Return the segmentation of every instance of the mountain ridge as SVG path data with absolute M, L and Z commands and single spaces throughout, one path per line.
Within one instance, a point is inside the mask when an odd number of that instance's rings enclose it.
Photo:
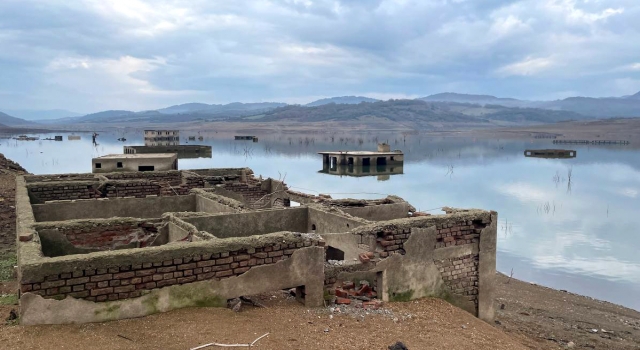
M 314 101 L 304 105 L 304 106 L 309 107 L 313 107 L 331 103 L 338 104 L 358 104 L 364 102 L 369 103 L 378 102 L 382 100 L 361 96 L 337 96 L 335 97 L 325 98 Z

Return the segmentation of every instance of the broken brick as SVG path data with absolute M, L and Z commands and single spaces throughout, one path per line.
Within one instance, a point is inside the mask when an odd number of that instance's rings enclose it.
M 347 305 L 351 304 L 351 299 L 345 298 L 337 298 L 336 300 L 336 304 Z

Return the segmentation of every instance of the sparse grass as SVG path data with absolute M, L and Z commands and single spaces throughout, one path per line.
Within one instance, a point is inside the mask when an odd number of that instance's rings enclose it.
M 17 263 L 17 258 L 15 253 L 5 253 L 0 255 L 0 281 L 5 281 L 12 280 L 14 272 L 14 267 Z
M 3 294 L 1 295 L 0 296 L 0 305 L 17 305 L 18 303 L 18 295 L 16 294 Z

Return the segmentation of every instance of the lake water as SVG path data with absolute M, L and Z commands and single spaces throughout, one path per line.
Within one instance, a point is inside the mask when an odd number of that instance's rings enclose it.
M 413 135 L 408 136 L 364 134 L 351 139 L 341 136 L 306 136 L 286 135 L 261 135 L 258 143 L 231 140 L 229 136 L 217 135 L 190 143 L 212 145 L 213 158 L 179 159 L 179 168 L 251 167 L 257 175 L 285 179 L 292 189 L 313 193 L 329 193 L 335 198 L 377 198 L 390 194 L 400 195 L 420 210 L 438 213 L 441 206 L 489 209 L 499 212 L 497 270 L 520 279 L 617 303 L 640 311 L 640 233 L 633 220 L 640 212 L 640 152 L 627 146 L 594 147 L 583 145 L 552 145 L 551 140 L 484 140 L 468 138 L 437 138 Z M 81 141 L 68 141 L 65 133 L 63 142 L 0 140 L 0 152 L 35 174 L 91 172 L 91 157 L 123 152 L 122 145 L 143 145 L 141 133 L 103 134 L 98 137 L 99 146 L 92 146 L 90 134 L 81 134 Z M 376 136 L 379 141 L 388 140 L 393 148 L 405 151 L 404 173 L 385 177 L 352 177 L 323 174 L 321 157 L 315 153 L 322 150 L 376 150 Z M 523 157 L 525 148 L 564 148 L 577 150 L 577 157 L 572 159 L 544 159 Z M 127 137 L 127 142 L 117 142 L 117 137 Z M 52 135 L 34 135 L 43 138 Z

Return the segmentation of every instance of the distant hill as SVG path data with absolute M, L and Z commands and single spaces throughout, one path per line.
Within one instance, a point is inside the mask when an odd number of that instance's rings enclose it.
M 310 103 L 309 103 L 304 106 L 311 107 L 318 106 L 332 103 L 337 104 L 358 104 L 362 102 L 372 103 L 373 102 L 377 102 L 381 100 L 360 96 L 343 96 L 341 97 L 336 97 L 320 99 Z
M 383 125 L 399 124 L 400 125 L 421 128 L 434 128 L 446 125 L 460 125 L 480 127 L 485 127 L 507 125 L 523 125 L 547 123 L 569 120 L 582 120 L 590 118 L 574 113 L 528 108 L 512 108 L 496 105 L 489 105 L 484 107 L 474 104 L 465 104 L 446 102 L 427 102 L 420 100 L 390 100 L 372 103 L 350 104 L 328 104 L 312 107 L 307 107 L 294 105 L 278 108 L 263 114 L 259 119 L 253 118 L 243 118 L 246 120 L 266 122 L 284 121 L 309 123 L 316 122 L 344 122 Z
M 11 116 L 2 112 L 0 112 L 0 124 L 4 124 L 6 126 L 11 126 L 9 127 L 17 126 L 32 125 L 36 123 L 29 121 Z
M 539 103 L 539 107 L 556 110 L 570 111 L 599 118 L 624 117 L 640 117 L 640 96 L 637 94 L 626 98 L 601 98 L 579 97 L 572 97 L 561 100 Z
M 602 118 L 619 117 L 640 117 L 640 92 L 634 95 L 621 98 L 610 97 L 606 98 L 574 97 L 553 101 L 535 101 L 521 100 L 510 98 L 502 98 L 489 95 L 478 95 L 451 93 L 442 93 L 420 98 L 420 100 L 429 101 L 451 102 L 460 103 L 469 103 L 483 105 L 499 105 L 507 107 L 535 108 L 574 112 L 587 116 Z
M 246 111 L 265 110 L 285 106 L 285 103 L 270 102 L 262 103 L 242 103 L 236 102 L 223 105 L 221 104 L 216 104 L 190 103 L 173 106 L 157 110 L 159 113 L 166 114 L 174 114 L 197 113 L 201 114 L 214 113 L 218 113 L 228 111 L 232 111 L 236 112 L 241 111 Z
M 637 92 L 636 94 L 626 97 L 630 99 L 635 99 L 640 100 L 640 92 Z
M 513 98 L 502 98 L 490 95 L 461 94 L 457 93 L 445 92 L 447 93 L 441 93 L 419 98 L 421 100 L 429 102 L 446 102 L 465 103 L 480 104 L 478 105 L 493 104 L 509 107 L 534 107 L 536 102 L 515 99 Z
M 51 110 L 6 110 L 5 112 L 13 116 L 27 120 L 33 121 L 57 119 L 73 117 L 82 116 L 82 114 L 80 113 L 70 111 L 61 109 L 53 109 Z
M 262 103 L 239 103 L 237 102 L 224 105 L 211 105 L 200 103 L 191 103 L 172 106 L 158 110 L 152 110 L 137 112 L 122 110 L 112 110 L 95 113 L 79 117 L 58 119 L 46 122 L 52 124 L 101 123 L 168 123 L 185 122 L 201 120 L 221 120 L 246 116 L 254 115 L 271 110 L 278 107 L 287 105 L 283 103 L 270 102 Z

